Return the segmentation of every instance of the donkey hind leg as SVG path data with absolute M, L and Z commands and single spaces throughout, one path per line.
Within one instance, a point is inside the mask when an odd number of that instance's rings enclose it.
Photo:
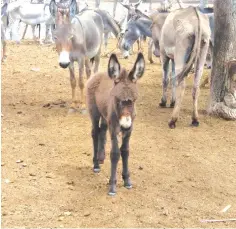
M 93 148 L 93 171 L 96 173 L 100 172 L 100 167 L 98 157 L 98 151 L 99 133 L 99 126 L 100 114 L 95 104 L 94 104 L 91 110 L 90 111 L 90 115 L 92 118 L 92 130 Z
M 69 113 L 75 112 L 76 110 L 77 101 L 76 98 L 76 81 L 74 71 L 74 64 L 72 61 L 69 66 L 70 77 L 70 81 L 72 90 L 72 102 L 70 106 Z
M 86 101 L 86 97 L 84 93 L 84 81 L 83 77 L 84 73 L 84 69 L 85 61 L 83 57 L 79 63 L 79 80 L 80 96 L 79 102 L 80 104 L 80 112 L 83 114 L 87 113 L 86 112 L 86 104 L 85 106 Z
M 105 159 L 105 151 L 106 137 L 107 127 L 107 123 L 105 119 L 103 118 L 101 118 L 100 128 L 98 144 L 98 151 L 97 153 L 99 164 L 103 164 Z
M 112 196 L 114 196 L 116 193 L 116 183 L 117 179 L 116 178 L 117 166 L 120 156 L 120 150 L 118 146 L 118 140 L 117 135 L 115 131 L 116 130 L 110 129 L 111 137 L 111 141 L 112 147 L 110 155 L 111 163 L 111 176 L 109 182 L 110 185 L 108 194 Z
M 162 57 L 162 76 L 163 74 L 162 80 L 162 84 L 163 92 L 161 100 L 161 104 L 160 102 L 159 105 L 161 107 L 166 107 L 167 97 L 167 89 L 169 81 L 169 75 L 168 77 L 169 67 L 169 62 L 170 58 L 165 55 L 160 56 Z
M 122 173 L 122 177 L 124 181 L 124 186 L 128 189 L 132 188 L 132 184 L 130 179 L 130 175 L 128 167 L 129 148 L 129 142 L 131 134 L 131 132 L 130 130 L 122 133 L 122 144 L 120 149 L 121 153 L 123 169 Z
M 178 44 L 178 48 L 176 48 L 175 53 L 176 53 L 175 57 L 175 71 L 176 79 L 178 82 L 179 76 L 179 75 L 184 67 L 190 52 L 191 52 L 192 47 L 191 40 L 188 40 L 185 42 L 182 43 L 185 44 L 185 46 Z M 185 77 L 181 82 L 177 83 L 176 92 L 176 100 L 171 119 L 169 123 L 169 127 L 173 129 L 176 125 L 175 124 L 179 116 L 179 113 L 181 105 L 185 90 Z M 188 47 L 186 47 L 186 43 L 187 45 L 188 43 Z
M 201 49 L 199 57 L 197 61 L 194 78 L 194 82 L 192 94 L 193 100 L 193 107 L 192 122 L 192 126 L 199 126 L 198 115 L 198 99 L 200 90 L 199 85 L 200 87 L 200 82 L 204 67 L 205 60 L 207 55 L 208 45 L 208 43 L 203 43 L 201 47 Z
M 171 60 L 172 70 L 172 75 L 171 79 L 172 83 L 172 96 L 170 106 L 172 109 L 175 105 L 176 97 L 176 84 L 175 69 L 175 64 L 174 60 Z

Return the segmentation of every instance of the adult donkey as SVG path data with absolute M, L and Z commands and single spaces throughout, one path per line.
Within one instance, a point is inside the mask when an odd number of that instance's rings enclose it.
M 171 58 L 173 64 L 177 82 L 177 95 L 174 108 L 171 119 L 169 123 L 169 128 L 175 128 L 177 119 L 178 119 L 180 108 L 185 89 L 185 78 L 188 74 L 194 63 L 195 69 L 193 90 L 192 95 L 193 99 L 193 103 L 192 126 L 199 126 L 198 115 L 198 108 L 197 108 L 199 92 L 199 86 L 210 41 L 211 32 L 208 17 L 202 13 L 195 7 L 188 7 L 188 8 L 176 10 L 170 13 L 167 17 L 162 28 L 160 43 L 160 54 L 162 66 L 163 78 L 163 95 L 160 103 L 164 106 L 166 103 L 166 96 L 168 81 L 168 72 L 169 62 Z
M 35 32 L 35 28 L 37 24 L 45 24 L 46 26 L 46 38 L 48 38 L 49 29 L 51 26 L 51 32 L 53 29 L 54 22 L 49 10 L 49 4 L 39 4 L 23 3 L 23 4 L 19 1 L 20 2 L 15 2 L 8 4 L 8 10 L 7 8 L 8 16 L 14 20 L 14 23 L 24 22 L 27 25 L 31 25 L 32 27 L 34 39 L 36 39 Z M 43 43 L 41 38 L 39 43 Z
M 97 13 L 92 10 L 86 10 L 77 15 L 73 17 L 73 14 L 70 14 L 71 10 L 75 5 L 76 7 L 75 1 L 71 1 L 71 2 L 68 8 L 61 8 L 55 4 L 51 3 L 51 12 L 57 12 L 56 27 L 54 35 L 57 51 L 59 55 L 59 65 L 63 68 L 69 67 L 71 87 L 72 89 L 72 103 L 69 112 L 75 111 L 78 105 L 80 105 L 81 113 L 85 111 L 84 83 L 83 80 L 84 66 L 85 64 L 86 70 L 87 78 L 89 78 L 91 73 L 90 64 L 90 60 L 93 64 L 94 61 L 94 72 L 96 73 L 98 70 L 100 59 L 102 40 L 104 28 L 103 23 L 101 17 Z M 76 97 L 76 82 L 74 70 L 74 64 L 75 60 L 79 65 L 79 86 L 81 94 L 79 103 L 77 100 Z M 72 20 L 69 18 L 72 17 Z
M 105 152 L 106 132 L 108 128 L 109 130 L 112 144 L 110 157 L 111 161 L 111 171 L 109 195 L 116 195 L 116 176 L 117 166 L 121 153 L 123 168 L 122 175 L 124 182 L 124 186 L 129 189 L 132 188 L 128 166 L 129 146 L 129 142 L 133 126 L 133 122 L 136 114 L 135 109 L 135 103 L 138 97 L 138 91 L 136 83 L 143 75 L 145 67 L 145 63 L 143 54 L 139 53 L 136 61 L 131 71 L 121 68 L 119 63 L 115 54 L 111 54 L 108 65 L 108 73 L 99 73 L 90 78 L 87 83 L 87 104 L 92 123 L 92 133 L 94 154 L 93 155 L 94 172 L 100 172 L 100 168 L 99 164 L 103 163 L 105 156 Z M 121 131 L 122 135 L 122 144 L 119 150 L 118 139 L 118 135 Z

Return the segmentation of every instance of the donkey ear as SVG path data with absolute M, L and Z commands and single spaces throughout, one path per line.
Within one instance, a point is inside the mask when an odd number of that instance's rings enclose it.
M 57 6 L 55 0 L 51 0 L 49 6 L 50 14 L 51 12 L 52 17 L 56 17 Z
M 78 14 L 77 4 L 76 0 L 72 0 L 70 4 L 70 9 L 69 7 L 70 11 L 70 16 L 73 17 L 77 14 Z
M 117 58 L 116 54 L 113 53 L 110 57 L 108 64 L 108 74 L 111 79 L 115 80 L 119 77 L 120 73 L 120 65 Z
M 142 0 L 139 0 L 138 2 L 134 4 L 134 7 L 137 8 L 142 2 Z
M 134 82 L 135 82 L 142 77 L 143 74 L 145 69 L 145 62 L 143 54 L 140 52 L 138 55 L 135 63 L 132 70 L 130 71 L 129 75 L 129 79 Z

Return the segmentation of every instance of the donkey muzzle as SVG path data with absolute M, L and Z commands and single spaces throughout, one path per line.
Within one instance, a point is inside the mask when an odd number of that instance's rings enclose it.
M 68 67 L 70 63 L 69 52 L 65 51 L 62 51 L 59 56 L 59 64 L 62 68 L 66 68 Z

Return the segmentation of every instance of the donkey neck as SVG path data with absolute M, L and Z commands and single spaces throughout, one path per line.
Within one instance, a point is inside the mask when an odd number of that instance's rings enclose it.
M 141 34 L 142 35 L 146 36 L 151 37 L 152 35 L 150 27 L 152 23 L 152 21 L 147 19 L 145 19 L 141 18 L 143 19 L 138 19 L 136 22 L 137 27 L 139 30 Z

